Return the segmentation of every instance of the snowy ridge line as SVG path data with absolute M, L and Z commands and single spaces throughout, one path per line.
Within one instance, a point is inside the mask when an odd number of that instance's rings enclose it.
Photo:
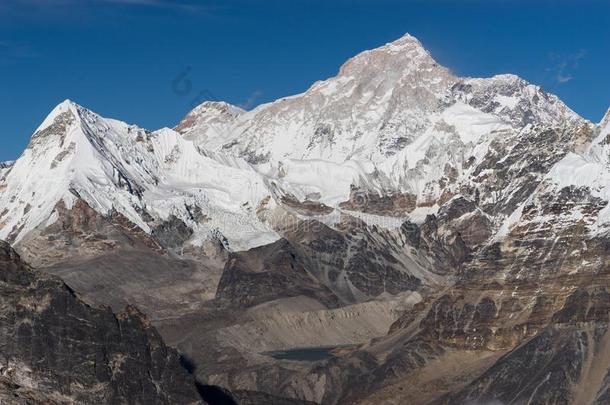
M 205 102 L 187 114 L 175 129 L 163 128 L 153 132 L 119 121 L 102 117 L 68 100 L 58 105 L 40 125 L 22 156 L 10 166 L 0 167 L 0 238 L 16 244 L 40 226 L 46 226 L 56 218 L 54 209 L 61 200 L 69 210 L 79 197 L 103 216 L 116 210 L 148 234 L 166 221 L 182 221 L 193 233 L 188 242 L 197 246 L 221 234 L 232 250 L 242 250 L 271 242 L 280 237 L 266 217 L 282 211 L 284 197 L 308 209 L 335 210 L 325 219 L 332 223 L 341 211 L 352 214 L 349 209 L 340 210 L 340 205 L 354 198 L 354 191 L 366 196 L 369 210 L 354 211 L 353 215 L 371 224 L 394 229 L 402 221 L 424 222 L 425 216 L 433 213 L 454 195 L 473 193 L 467 197 L 492 206 L 498 198 L 517 199 L 518 178 L 502 190 L 486 190 L 501 166 L 509 164 L 508 155 L 517 149 L 527 147 L 528 138 L 547 128 L 594 127 L 552 95 L 514 75 L 501 75 L 483 79 L 457 77 L 438 64 L 415 37 L 406 35 L 396 41 L 353 57 L 340 68 L 338 76 L 314 83 L 306 92 L 261 105 L 248 112 L 224 102 Z M 588 187 L 600 198 L 610 199 L 608 188 L 608 118 L 597 127 L 597 137 L 588 143 L 588 149 L 574 150 L 573 145 L 559 145 L 570 152 L 547 173 L 537 175 L 558 188 L 576 184 Z M 510 214 L 502 214 L 498 218 L 498 228 Z M 403 204 L 401 209 L 391 208 L 394 203 Z M 375 215 L 375 209 L 388 214 Z

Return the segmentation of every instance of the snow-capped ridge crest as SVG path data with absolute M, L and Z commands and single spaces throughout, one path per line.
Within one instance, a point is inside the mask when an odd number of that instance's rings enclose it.
M 215 227 L 236 246 L 251 247 L 253 242 L 270 241 L 278 235 L 254 214 L 261 201 L 282 204 L 275 196 L 291 194 L 301 202 L 314 195 L 317 203 L 334 208 L 352 198 L 352 185 L 378 194 L 395 193 L 415 198 L 415 202 L 430 206 L 440 199 L 447 184 L 469 174 L 472 166 L 482 162 L 493 140 L 524 138 L 533 126 L 564 126 L 582 120 L 558 99 L 515 75 L 505 74 L 483 79 L 458 77 L 436 62 L 416 38 L 408 34 L 395 41 L 357 55 L 344 64 L 338 76 L 314 83 L 305 93 L 262 104 L 249 112 L 223 101 L 206 101 L 191 110 L 175 128 L 162 128 L 153 132 L 101 116 L 67 99 L 54 108 L 33 136 L 32 146 L 11 170 L 5 170 L 6 192 L 0 192 L 0 203 L 10 208 L 10 220 L 0 232 L 0 237 L 14 234 L 15 241 L 51 218 L 57 201 L 74 204 L 73 190 L 96 211 L 105 215 L 115 209 L 146 233 L 173 214 L 194 229 L 199 242 Z M 194 222 L 188 207 L 198 207 L 206 221 Z M 245 237 L 238 222 L 246 223 L 251 232 Z
M 599 126 L 600 125 L 603 128 L 610 125 L 610 108 L 609 108 L 600 122 Z

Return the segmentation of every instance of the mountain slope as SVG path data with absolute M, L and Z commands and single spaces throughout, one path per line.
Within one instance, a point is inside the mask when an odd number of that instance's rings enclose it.
M 105 403 L 194 404 L 205 403 L 198 395 L 194 380 L 181 365 L 178 352 L 165 346 L 158 333 L 137 309 L 130 307 L 123 313 L 115 315 L 108 309 L 90 307 L 83 302 L 59 279 L 35 272 L 22 262 L 17 254 L 4 242 L 0 242 L 0 349 L 2 356 L 0 363 L 0 402 L 5 404 L 40 403 L 66 404 L 71 403 Z

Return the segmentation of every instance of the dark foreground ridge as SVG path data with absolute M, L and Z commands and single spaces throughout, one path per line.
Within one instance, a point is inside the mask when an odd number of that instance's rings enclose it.
M 7 243 L 0 241 L 0 404 L 61 404 L 74 402 L 96 404 L 108 403 L 173 404 L 203 404 L 193 377 L 181 365 L 178 353 L 165 345 L 157 331 L 135 307 L 127 307 L 123 313 L 115 314 L 108 308 L 93 308 L 78 298 L 72 290 L 56 277 L 33 271 Z

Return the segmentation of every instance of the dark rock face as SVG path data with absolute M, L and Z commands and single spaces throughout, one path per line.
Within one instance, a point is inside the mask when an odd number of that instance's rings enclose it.
M 175 248 L 183 245 L 193 234 L 193 230 L 186 225 L 182 220 L 172 215 L 167 221 L 155 227 L 152 231 L 152 236 L 158 240 L 162 246 L 170 248 Z
M 439 220 L 431 216 L 421 228 L 413 224 L 405 224 L 400 230 L 392 231 L 368 225 L 356 218 L 345 216 L 338 228 L 334 229 L 315 220 L 298 221 L 283 233 L 285 239 L 247 252 L 231 253 L 218 287 L 217 299 L 249 306 L 279 298 L 303 295 L 313 298 L 329 307 L 366 301 L 385 293 L 396 294 L 407 291 L 417 291 L 431 284 L 437 283 L 456 269 L 468 254 L 469 250 L 456 230 L 439 229 Z M 423 276 L 429 273 L 433 275 L 427 278 Z
M 489 150 L 481 163 L 477 165 L 472 174 L 472 179 L 476 185 L 476 192 L 481 197 L 480 206 L 482 210 L 491 215 L 504 214 L 509 214 L 515 210 L 520 203 L 524 201 L 531 195 L 554 164 L 560 161 L 571 150 L 582 144 L 593 136 L 592 131 L 587 125 L 577 128 L 534 128 L 515 136 L 495 139 L 491 144 Z
M 402 229 L 391 231 L 374 226 L 370 226 L 355 218 L 345 215 L 336 230 L 314 220 L 302 221 L 283 235 L 299 249 L 302 254 L 310 259 L 312 274 L 341 298 L 344 303 L 358 302 L 370 299 L 385 293 L 395 294 L 405 291 L 416 291 L 435 281 L 420 276 L 428 272 L 440 274 L 442 270 L 430 264 L 431 259 L 424 250 L 413 250 L 413 244 L 418 243 L 407 230 Z
M 575 403 L 571 389 L 572 384 L 577 384 L 583 368 L 583 361 L 589 348 L 587 333 L 579 330 L 562 331 L 553 329 L 548 329 L 528 342 L 511 352 L 501 359 L 482 375 L 457 394 L 451 396 L 446 400 L 447 404 L 474 402 L 481 403 L 496 401 L 503 403 L 528 403 L 564 404 Z
M 180 364 L 178 353 L 164 344 L 160 336 L 143 314 L 133 307 L 128 307 L 124 313 L 116 315 L 109 309 L 91 307 L 84 303 L 60 279 L 32 271 L 6 243 L 0 241 L 0 367 L 2 371 L 0 390 L 9 390 L 11 399 L 4 403 L 65 403 L 72 401 L 83 403 L 105 403 L 188 404 L 203 403 L 197 392 L 194 379 Z
M 267 245 L 244 252 L 232 253 L 229 257 L 218 286 L 216 298 L 234 305 L 247 307 L 284 297 L 305 296 L 313 298 L 330 308 L 338 306 L 339 300 L 330 290 L 309 273 L 307 260 L 286 240 L 280 240 L 270 245 Z

